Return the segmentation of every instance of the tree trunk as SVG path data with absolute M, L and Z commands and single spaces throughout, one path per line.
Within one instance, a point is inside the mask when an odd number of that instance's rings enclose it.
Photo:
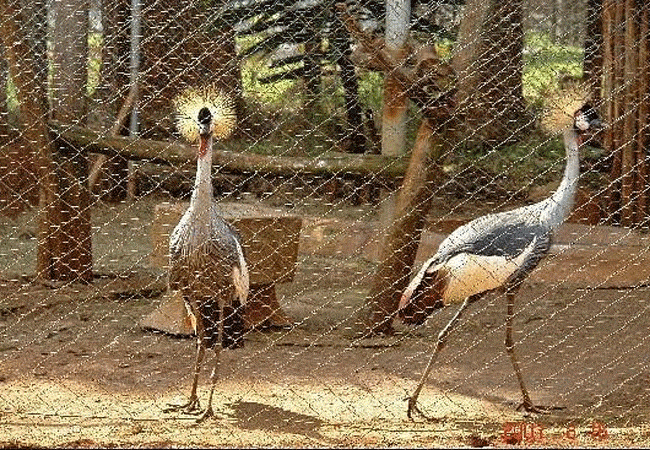
M 47 113 L 47 99 L 43 80 L 34 62 L 37 58 L 31 53 L 36 47 L 27 45 L 28 40 L 21 25 L 28 22 L 16 8 L 16 4 L 7 0 L 0 0 L 0 10 L 4 18 L 3 31 L 0 35 L 5 44 L 5 55 L 8 61 L 10 74 L 17 88 L 21 112 L 20 117 L 23 138 L 27 147 L 26 153 L 36 154 L 39 185 L 39 215 L 37 265 L 36 269 L 38 278 L 44 280 L 54 280 L 63 261 L 59 258 L 60 231 L 56 196 L 57 190 L 56 167 L 53 160 L 51 144 L 46 123 Z
M 604 146 L 609 151 L 612 162 L 608 194 L 610 221 L 629 227 L 645 226 L 649 223 L 647 199 L 648 180 L 647 167 L 649 109 L 647 104 L 649 80 L 648 48 L 649 44 L 648 19 L 650 5 L 632 0 L 605 0 L 603 7 L 603 46 L 604 50 L 603 73 L 603 96 L 605 100 L 606 120 L 610 125 L 604 138 Z
M 602 71 L 603 57 L 602 44 L 603 40 L 602 27 L 602 0 L 587 0 L 586 27 L 586 37 L 584 45 L 584 55 L 583 68 L 584 80 L 590 85 L 594 103 L 598 104 L 600 101 L 602 82 Z
M 465 7 L 465 14 L 461 22 L 453 64 L 458 77 L 458 89 L 457 100 L 460 112 L 466 118 L 463 127 L 467 142 L 475 145 L 492 147 L 516 142 L 535 122 L 526 111 L 523 97 L 522 80 L 523 58 L 522 0 L 468 0 Z
M 53 93 L 52 106 L 52 115 L 54 119 L 70 124 L 82 124 L 85 120 L 87 112 L 86 92 L 88 68 L 88 17 L 89 5 L 88 0 L 60 0 L 53 5 L 54 26 L 52 32 L 53 58 L 52 89 Z M 59 188 L 60 241 L 59 246 L 60 257 L 64 260 L 54 277 L 60 280 L 73 280 L 92 281 L 92 270 L 91 220 L 90 213 L 90 197 L 87 187 L 87 157 L 74 148 L 64 148 L 57 152 Z
M 416 256 L 421 234 L 424 228 L 426 215 L 430 209 L 435 181 L 440 180 L 442 172 L 437 162 L 443 152 L 445 140 L 433 129 L 432 124 L 424 118 L 419 129 L 403 184 L 398 194 L 395 219 L 390 226 L 380 257 L 380 263 L 375 273 L 371 289 L 366 302 L 369 312 L 366 330 L 367 334 L 389 334 L 393 331 L 392 322 L 402 293 L 408 284 L 411 271 Z
M 319 110 L 319 100 L 321 88 L 321 66 L 319 61 L 320 57 L 319 52 L 320 51 L 317 39 L 305 42 L 304 79 L 303 77 L 305 99 L 304 108 L 307 113 L 313 113 Z
M 346 115 L 346 127 L 344 139 L 347 144 L 343 146 L 351 153 L 365 153 L 366 149 L 366 138 L 363 132 L 363 118 L 361 105 L 359 101 L 358 86 L 358 80 L 354 65 L 350 59 L 351 51 L 350 41 L 341 23 L 341 36 L 335 37 L 339 53 L 337 60 L 338 65 L 340 69 L 340 75 L 344 91 Z
M 405 91 L 405 87 L 392 71 L 385 73 L 382 121 L 382 154 L 386 156 L 398 156 L 406 153 L 407 115 L 409 98 Z M 386 27 L 385 38 L 386 50 L 398 61 L 403 60 L 404 47 L 408 38 L 411 7 L 410 0 L 386 0 Z
M 4 53 L 4 46 L 0 44 L 0 145 L 4 144 L 9 141 L 9 114 L 7 90 L 8 74 L 8 70 Z

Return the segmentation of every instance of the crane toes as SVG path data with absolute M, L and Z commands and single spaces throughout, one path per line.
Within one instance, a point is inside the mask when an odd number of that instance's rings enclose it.
M 215 415 L 213 411 L 211 406 L 210 406 L 195 420 L 195 425 L 197 425 L 205 421 L 206 419 L 214 417 Z
M 198 397 L 190 398 L 190 399 L 187 403 L 181 404 L 168 404 L 168 407 L 162 410 L 164 413 L 175 412 L 182 412 L 188 414 L 199 414 L 201 409 Z
M 429 422 L 438 422 L 439 419 L 427 416 L 421 411 L 417 405 L 417 399 L 414 397 L 408 397 L 406 400 L 408 401 L 407 416 L 410 420 L 414 420 L 413 414 L 415 413 L 424 419 Z

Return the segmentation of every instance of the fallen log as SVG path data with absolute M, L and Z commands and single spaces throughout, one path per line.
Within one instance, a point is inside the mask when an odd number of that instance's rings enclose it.
M 222 170 L 238 173 L 259 172 L 280 175 L 291 175 L 297 173 L 303 173 L 319 175 L 334 175 L 348 174 L 386 178 L 400 177 L 404 175 L 408 161 L 406 157 L 395 158 L 378 155 L 355 155 L 330 152 L 314 157 L 265 156 L 246 152 L 236 152 L 214 149 L 213 154 L 213 164 L 220 166 Z M 107 135 L 87 128 L 51 121 L 49 125 L 55 140 L 61 140 L 82 152 L 112 155 L 118 154 L 129 160 L 143 160 L 170 165 L 179 165 L 194 161 L 194 148 L 179 142 L 168 142 Z

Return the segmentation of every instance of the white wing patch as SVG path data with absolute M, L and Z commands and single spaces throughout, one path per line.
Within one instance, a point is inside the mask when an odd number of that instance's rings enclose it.
M 233 272 L 232 276 L 237 296 L 242 304 L 245 304 L 248 297 L 249 289 L 249 274 L 243 252 L 239 242 L 235 239 L 239 261 L 239 267 L 233 267 Z
M 443 264 L 443 269 L 448 275 L 448 283 L 442 298 L 445 304 L 461 302 L 473 295 L 492 290 L 505 285 L 512 276 L 520 269 L 535 247 L 537 239 L 533 240 L 516 258 L 509 258 L 501 256 L 484 256 L 466 253 L 456 255 Z

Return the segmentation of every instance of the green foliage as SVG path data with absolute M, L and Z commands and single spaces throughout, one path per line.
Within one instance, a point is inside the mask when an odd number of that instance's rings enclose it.
M 19 107 L 18 94 L 15 84 L 13 82 L 12 78 L 8 75 L 6 86 L 7 102 L 7 106 L 8 110 L 12 112 L 16 112 Z
M 295 109 L 299 107 L 302 99 L 295 95 L 288 95 L 292 91 L 296 91 L 296 86 L 297 82 L 294 80 L 281 80 L 270 83 L 263 83 L 259 80 L 277 73 L 277 69 L 273 69 L 268 66 L 266 59 L 259 55 L 253 55 L 243 61 L 241 68 L 242 85 L 245 99 L 265 104 L 267 108 L 286 109 L 286 108 Z
M 102 62 L 101 58 L 103 42 L 103 37 L 101 33 L 89 33 L 88 40 L 88 52 L 89 50 L 88 67 L 87 94 L 91 98 L 99 85 L 101 73 Z
M 548 34 L 538 33 L 528 33 L 525 38 L 524 53 L 523 88 L 524 97 L 531 106 L 540 107 L 544 106 L 544 96 L 549 92 L 557 90 L 559 78 L 563 75 L 567 75 L 578 78 L 582 76 L 583 49 L 575 46 L 566 46 L 553 43 Z
M 562 139 L 559 137 L 549 138 L 538 133 L 529 135 L 527 140 L 499 149 L 494 149 L 486 154 L 473 154 L 470 150 L 464 153 L 461 164 L 477 164 L 485 171 L 504 178 L 508 180 L 505 187 L 511 190 L 522 184 L 541 185 L 560 179 L 565 155 Z
M 360 103 L 365 107 L 371 109 L 377 113 L 381 111 L 383 100 L 383 93 L 384 77 L 382 73 L 370 71 L 364 71 L 360 73 L 359 82 L 359 91 Z

